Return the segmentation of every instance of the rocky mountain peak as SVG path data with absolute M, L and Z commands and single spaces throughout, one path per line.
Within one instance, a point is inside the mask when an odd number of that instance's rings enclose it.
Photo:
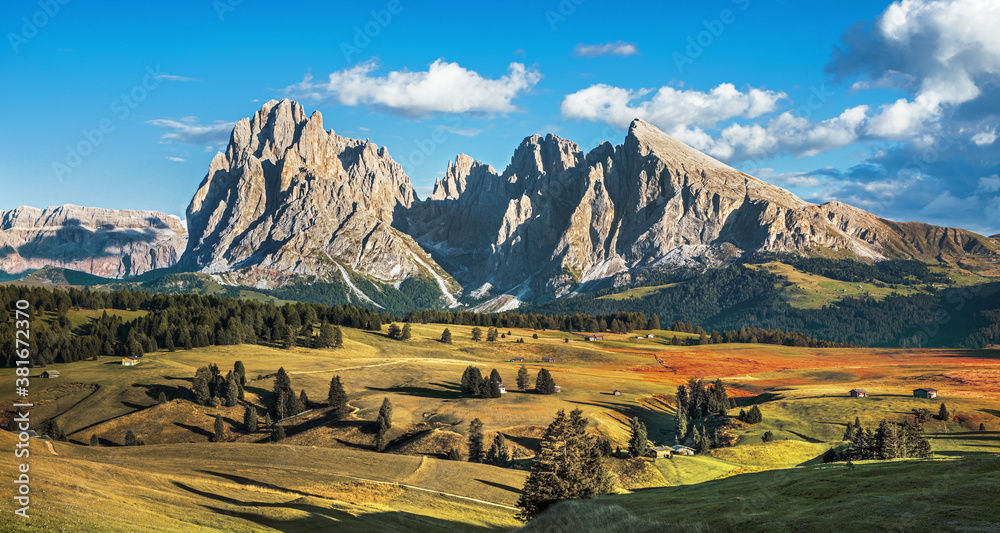
M 151 270 L 170 267 L 177 262 L 186 245 L 186 231 L 179 218 L 151 211 L 116 210 L 64 205 L 45 209 L 23 206 L 7 211 L 0 211 L 0 270 L 13 274 L 54 265 L 106 277 L 119 278 L 138 275 Z
M 537 178 L 540 174 L 557 174 L 575 166 L 583 159 L 583 155 L 576 143 L 561 138 L 552 134 L 547 134 L 544 138 L 537 134 L 525 138 L 515 150 L 509 166 L 505 172 L 505 176 L 516 176 L 523 179 Z

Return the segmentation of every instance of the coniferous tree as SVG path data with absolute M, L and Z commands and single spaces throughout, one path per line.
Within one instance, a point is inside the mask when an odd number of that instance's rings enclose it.
M 244 427 L 248 433 L 255 433 L 258 429 L 258 420 L 256 410 L 252 405 L 247 405 L 245 409 L 244 416 Z
M 986 428 L 984 423 L 980 423 L 979 427 L 979 431 L 986 431 Z
M 762 442 L 766 443 L 772 441 L 774 438 L 773 432 L 769 430 L 764 432 L 762 436 Z
M 634 458 L 645 456 L 648 450 L 648 433 L 644 424 L 637 417 L 633 417 L 630 421 L 631 433 L 628 447 L 629 455 Z
M 306 393 L 305 389 L 301 389 L 299 397 L 299 401 L 303 409 L 308 409 L 310 405 L 310 402 Z
M 343 335 L 341 329 L 337 326 L 333 326 L 333 348 L 339 348 L 343 347 Z
M 492 328 L 488 328 L 486 340 L 489 342 L 494 342 L 497 340 L 498 334 L 496 328 L 490 327 Z
M 452 335 L 449 328 L 445 328 L 441 336 L 441 342 L 448 344 L 452 344 Z
M 387 331 L 387 337 L 397 340 L 401 340 L 402 334 L 402 330 L 396 323 L 391 323 Z
M 478 327 L 474 327 L 471 332 L 471 339 L 476 342 L 479 342 L 482 338 L 482 332 L 480 328 Z
M 124 446 L 136 446 L 140 443 L 137 438 L 132 429 L 128 429 L 125 435 L 124 440 Z
M 165 393 L 162 391 L 160 391 L 157 399 L 157 403 L 161 405 L 166 403 L 167 399 Z
M 477 418 L 471 421 L 468 436 L 468 462 L 481 463 L 485 460 L 486 454 L 484 447 L 484 442 L 483 425 L 482 421 Z
M 271 410 L 275 417 L 275 420 L 281 420 L 298 413 L 295 410 L 296 398 L 290 383 L 290 379 L 283 367 L 280 367 L 276 375 L 273 387 L 273 397 Z
M 523 363 L 518 371 L 517 378 L 516 382 L 518 390 L 522 391 L 526 391 L 528 387 L 529 381 L 528 371 Z
M 380 425 L 384 425 L 387 429 L 392 427 L 392 421 L 391 423 L 393 407 L 391 401 L 385 397 L 379 411 L 378 418 L 381 422 L 380 421 Z
M 537 393 L 544 394 L 551 394 L 555 393 L 555 383 L 548 370 L 543 367 L 538 373 L 536 379 L 536 384 L 535 388 Z
M 412 335 L 410 323 L 405 323 L 402 329 L 399 340 L 402 341 L 406 341 L 410 340 Z
M 678 442 L 683 440 L 687 436 L 688 427 L 687 414 L 678 408 L 675 418 L 675 423 L 674 428 L 675 438 Z
M 461 460 L 461 456 L 459 450 L 456 448 L 451 448 L 447 455 L 447 459 L 450 460 L 455 461 L 459 461 Z
M 950 414 L 945 404 L 946 403 L 941 403 L 939 411 L 938 418 L 946 422 L 950 420 Z
M 100 442 L 99 439 L 96 434 L 92 434 L 90 438 L 90 444 L 88 444 L 92 447 L 96 447 L 100 446 Z
M 238 382 L 241 387 L 245 387 L 246 383 L 246 371 L 243 362 L 239 360 L 235 362 L 233 371 L 237 378 Z
M 272 431 L 271 438 L 272 442 L 279 442 L 285 440 L 286 434 L 284 427 L 277 424 Z
M 224 422 L 222 419 L 221 414 L 217 414 L 215 420 L 214 427 L 214 431 L 213 442 L 221 442 L 225 440 L 225 429 Z
M 237 379 L 231 371 L 226 379 L 225 400 L 225 407 L 234 407 L 237 403 L 239 392 L 239 388 Z
M 647 327 L 651 330 L 660 330 L 661 326 L 659 318 L 657 314 L 653 314 L 653 315 Z
M 201 405 L 208 405 L 211 395 L 208 380 L 208 367 L 202 367 L 197 370 L 192 383 L 192 391 L 195 402 Z
M 532 461 L 531 472 L 526 481 L 517 505 L 521 510 L 516 516 L 525 522 L 536 516 L 555 502 L 566 499 L 585 499 L 610 492 L 612 488 L 608 472 L 595 439 L 586 433 L 587 422 L 578 408 L 567 417 L 563 410 L 559 411 L 555 419 L 546 430 L 541 443 L 541 450 Z
M 511 454 L 505 438 L 498 432 L 495 437 L 491 446 L 486 456 L 485 463 L 501 467 L 507 467 L 511 460 Z
M 340 418 L 346 415 L 349 409 L 347 403 L 347 396 L 339 376 L 334 376 L 331 380 L 328 396 L 328 402 L 336 416 Z
M 271 416 L 269 412 L 265 412 L 263 423 L 264 427 L 270 427 L 273 423 Z

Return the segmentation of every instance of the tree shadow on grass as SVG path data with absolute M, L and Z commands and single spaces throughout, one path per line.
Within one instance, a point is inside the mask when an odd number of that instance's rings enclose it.
M 425 387 L 392 387 L 386 388 L 370 387 L 366 387 L 367 391 L 390 392 L 398 394 L 427 398 L 442 399 L 458 399 L 464 396 L 460 391 L 451 391 Z
M 174 425 L 190 431 L 197 434 L 212 439 L 214 436 L 214 434 L 200 427 L 182 423 L 180 422 L 174 422 Z
M 475 478 L 475 481 L 482 483 L 486 485 L 513 493 L 518 494 L 522 493 L 520 489 L 507 485 L 482 479 Z
M 191 395 L 190 388 L 177 385 L 149 384 L 134 383 L 131 386 L 135 388 L 145 388 L 146 395 L 150 398 L 156 400 L 161 392 L 166 396 L 168 400 L 173 399 L 188 399 Z
M 824 442 L 824 441 L 809 437 L 805 435 L 798 432 L 789 430 L 784 430 L 800 438 L 809 443 L 820 444 Z

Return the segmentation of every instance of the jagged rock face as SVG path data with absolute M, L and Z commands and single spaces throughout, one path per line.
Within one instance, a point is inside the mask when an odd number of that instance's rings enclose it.
M 56 266 L 85 272 L 104 277 L 119 278 L 138 275 L 151 270 L 170 267 L 177 262 L 185 248 L 187 235 L 181 221 L 175 217 L 150 211 L 112 210 L 66 205 L 43 210 L 31 207 L 21 207 L 0 213 L 0 270 L 10 273 L 18 273 L 50 266 Z
M 316 111 L 308 118 L 298 102 L 271 100 L 250 119 L 243 118 L 235 126 L 226 152 L 217 154 L 187 211 L 190 240 L 180 267 L 210 273 L 242 271 L 233 281 L 264 287 L 281 284 L 288 274 L 348 277 L 343 267 L 386 281 L 399 281 L 418 274 L 422 269 L 447 276 L 406 234 L 392 227 L 399 213 L 409 208 L 415 200 L 411 184 L 401 167 L 389 157 L 386 150 L 369 142 L 344 138 L 323 129 L 322 115 Z
M 411 211 L 410 232 L 422 244 L 440 252 L 454 268 L 452 273 L 478 296 L 506 293 L 522 299 L 546 299 L 567 295 L 581 284 L 631 269 L 658 264 L 686 264 L 707 253 L 705 264 L 746 252 L 774 251 L 803 253 L 815 248 L 844 249 L 862 258 L 927 257 L 946 247 L 967 251 L 984 244 L 981 237 L 963 230 L 936 228 L 937 233 L 911 224 L 897 224 L 838 202 L 814 206 L 784 190 L 736 170 L 693 149 L 640 120 L 633 121 L 623 144 L 616 147 L 604 142 L 584 157 L 575 144 L 554 136 L 525 138 L 503 174 L 460 154 L 426 202 L 416 204 Z

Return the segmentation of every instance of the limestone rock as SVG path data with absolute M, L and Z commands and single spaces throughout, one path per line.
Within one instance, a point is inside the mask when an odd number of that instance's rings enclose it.
M 18 273 L 50 266 L 56 266 L 85 272 L 104 277 L 119 278 L 139 275 L 151 270 L 170 267 L 178 261 L 186 245 L 186 232 L 180 220 L 175 217 L 151 211 L 113 210 L 66 205 L 44 209 L 23 206 L 12 210 L 0 212 L 0 270 L 10 273 Z

